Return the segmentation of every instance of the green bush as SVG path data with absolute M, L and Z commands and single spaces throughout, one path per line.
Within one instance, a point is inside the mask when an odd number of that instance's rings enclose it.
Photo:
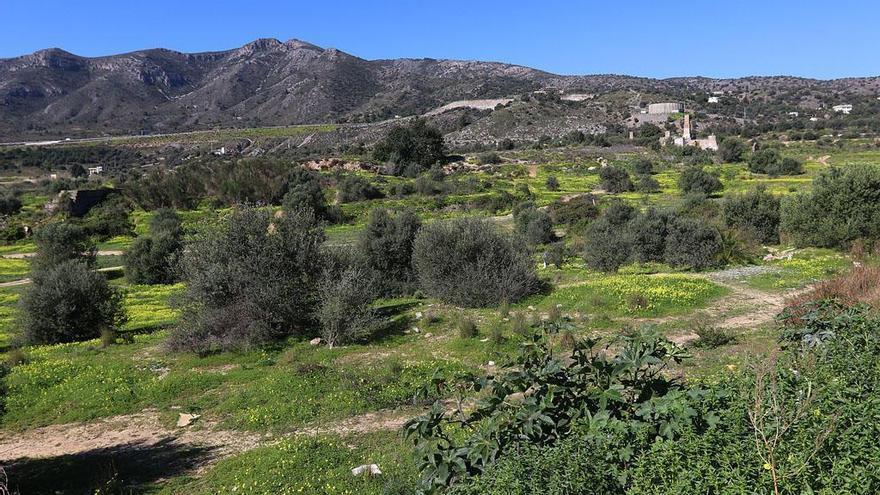
M 454 220 L 434 223 L 421 228 L 414 242 L 413 260 L 420 286 L 425 293 L 450 304 L 469 307 L 480 307 L 495 306 L 503 302 L 513 303 L 534 292 L 540 287 L 531 253 L 522 241 L 499 231 L 493 224 L 486 220 L 470 218 L 461 218 Z
M 316 315 L 321 327 L 321 337 L 330 346 L 352 342 L 368 335 L 373 331 L 376 323 L 375 311 L 370 306 L 377 296 L 378 291 L 374 287 L 374 274 L 368 268 L 355 264 L 326 270 L 318 287 L 318 304 Z
M 121 293 L 110 286 L 102 273 L 92 271 L 84 261 L 69 258 L 49 268 L 43 268 L 24 292 L 20 299 L 22 337 L 25 343 L 45 345 L 94 339 L 99 337 L 103 329 L 119 327 L 126 320 Z
M 346 175 L 338 182 L 338 198 L 340 203 L 348 203 L 376 199 L 384 197 L 382 192 L 366 180 L 355 175 Z
M 551 242 L 556 239 L 553 229 L 552 222 L 549 215 L 542 210 L 536 208 L 530 202 L 528 206 L 514 209 L 514 220 L 516 231 L 531 245 L 545 244 Z
M 845 168 L 826 171 L 816 178 L 810 190 L 783 198 L 780 213 L 780 230 L 789 236 L 799 246 L 836 247 L 845 246 L 857 239 L 880 239 L 880 167 L 868 165 L 852 165 Z
M 80 260 L 84 262 L 90 267 L 94 265 L 96 250 L 95 246 L 84 229 L 77 225 L 61 222 L 54 222 L 45 225 L 35 231 L 34 239 L 37 249 L 36 255 L 31 261 L 31 271 L 35 274 L 50 270 L 63 261 L 72 260 Z
M 604 211 L 600 217 L 589 225 L 584 236 L 583 256 L 586 263 L 592 269 L 608 272 L 615 271 L 630 259 L 631 247 L 631 241 L 627 228 L 628 224 L 637 214 L 633 208 L 623 203 L 613 203 Z
M 358 251 L 365 259 L 367 266 L 376 273 L 381 292 L 386 295 L 401 295 L 413 292 L 417 282 L 412 260 L 413 245 L 417 234 L 421 226 L 421 220 L 416 214 L 408 210 L 394 213 L 382 208 L 371 211 L 368 221 L 358 240 Z
M 548 190 L 551 191 L 558 191 L 560 187 L 560 183 L 556 177 L 551 175 L 546 179 L 546 183 L 545 184 Z
M 721 247 L 721 238 L 717 229 L 702 222 L 694 219 L 680 217 L 675 219 L 667 224 L 668 231 L 664 253 L 664 260 L 672 266 L 685 267 L 697 270 L 708 268 L 715 263 L 717 254 Z
M 304 336 L 313 331 L 314 315 L 318 300 L 317 287 L 324 269 L 325 257 L 323 252 L 324 234 L 311 210 L 286 210 L 282 216 L 274 217 L 268 212 L 249 207 L 240 207 L 218 226 L 202 232 L 188 245 L 181 262 L 186 288 L 182 298 L 182 310 L 178 325 L 168 337 L 172 349 L 202 352 L 253 348 L 287 336 Z
M 727 163 L 737 163 L 742 161 L 743 157 L 747 150 L 746 144 L 741 140 L 735 137 L 727 137 L 722 140 L 719 146 L 718 154 L 722 162 Z
M 696 166 L 691 166 L 684 170 L 679 178 L 678 183 L 680 190 L 685 194 L 692 194 L 697 193 L 706 195 L 710 195 L 723 189 L 722 183 L 716 176 L 705 171 L 702 167 Z
M 599 172 L 600 182 L 600 187 L 608 193 L 614 194 L 632 191 L 634 187 L 628 172 L 624 169 L 611 166 L 601 167 Z
M 753 153 L 749 160 L 749 170 L 755 173 L 767 174 L 772 176 L 783 175 L 797 175 L 803 173 L 803 164 L 799 160 L 789 157 L 782 157 L 778 149 L 774 148 L 764 148 Z
M 752 235 L 761 242 L 769 244 L 779 243 L 780 203 L 779 198 L 767 192 L 765 187 L 760 186 L 746 193 L 726 196 L 723 202 L 723 217 L 725 225 L 730 228 L 738 229 Z
M 168 284 L 176 282 L 179 277 L 178 263 L 183 247 L 183 234 L 179 217 L 174 210 L 162 209 L 156 211 L 150 223 L 150 235 L 138 237 L 124 254 L 125 274 L 130 283 L 137 284 Z
M 0 196 L 0 215 L 13 215 L 17 213 L 21 210 L 22 205 L 21 201 L 13 194 L 7 192 Z
M 422 119 L 417 119 L 406 126 L 396 126 L 374 147 L 373 156 L 377 161 L 393 163 L 391 172 L 395 175 L 403 175 L 407 170 L 407 166 L 412 166 L 409 175 L 416 175 L 444 158 L 444 143 L 443 134 L 437 129 L 430 126 Z

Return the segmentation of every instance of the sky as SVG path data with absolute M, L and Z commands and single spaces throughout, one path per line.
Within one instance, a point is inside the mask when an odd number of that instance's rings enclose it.
M 510 1 L 482 0 L 396 1 L 324 1 L 136 0 L 0 0 L 0 58 L 16 56 L 55 46 L 80 55 L 95 56 L 159 47 L 188 52 L 220 50 L 237 47 L 258 38 L 299 39 L 322 46 L 335 48 L 366 59 L 411 57 L 499 61 L 528 66 L 560 74 L 622 74 L 653 77 L 693 76 L 734 77 L 753 75 L 788 75 L 827 78 L 880 75 L 880 0 L 818 0 L 667 1 L 658 0 Z

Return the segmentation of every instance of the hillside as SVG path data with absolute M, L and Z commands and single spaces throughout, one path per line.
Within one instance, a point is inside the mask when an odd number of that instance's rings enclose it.
M 661 80 L 616 75 L 560 76 L 525 67 L 489 62 L 422 59 L 364 60 L 341 51 L 294 40 L 260 39 L 234 50 L 189 54 L 160 48 L 97 58 L 82 57 L 54 48 L 15 58 L 0 59 L 0 142 L 39 137 L 88 136 L 115 134 L 174 132 L 222 127 L 249 127 L 314 123 L 376 122 L 397 116 L 419 115 L 459 100 L 505 98 L 543 89 L 573 93 L 604 94 L 627 90 L 637 92 L 638 102 L 674 98 L 699 106 L 709 91 L 724 91 L 767 112 L 789 108 L 819 108 L 846 98 L 868 101 L 880 92 L 880 77 L 825 81 L 787 77 L 758 77 L 728 80 L 701 78 L 680 78 Z M 591 105 L 584 114 L 570 117 L 582 126 L 603 124 Z M 719 109 L 731 116 L 742 112 L 734 103 Z M 776 105 L 768 111 L 759 104 L 770 100 Z

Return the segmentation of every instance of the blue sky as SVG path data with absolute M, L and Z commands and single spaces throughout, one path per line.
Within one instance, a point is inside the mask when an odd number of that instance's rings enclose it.
M 297 1 L 83 0 L 76 1 L 0 0 L 0 57 L 16 56 L 47 47 L 59 47 L 88 57 L 162 46 L 181 51 L 205 51 L 232 48 L 261 37 L 296 38 L 370 59 L 416 57 L 492 60 L 520 64 L 562 74 L 614 73 L 656 77 L 695 75 L 719 77 L 784 74 L 822 78 L 880 75 L 880 4 L 877 0 L 795 1 L 791 0 L 693 1 L 630 0 L 517 2 L 488 0 L 392 1 Z

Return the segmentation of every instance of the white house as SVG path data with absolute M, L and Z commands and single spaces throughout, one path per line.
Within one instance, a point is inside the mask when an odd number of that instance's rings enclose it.
M 839 104 L 841 105 L 836 105 L 832 107 L 833 111 L 840 113 L 846 114 L 850 114 L 853 108 L 854 107 L 850 104 Z
M 712 104 L 716 104 L 719 103 L 720 100 L 718 96 L 710 96 L 708 99 L 708 103 Z
M 792 117 L 799 117 L 799 112 L 795 111 L 791 111 L 793 112 L 788 112 L 788 115 Z
M 103 173 L 103 166 L 98 166 L 94 167 L 90 167 L 88 169 L 87 168 L 89 176 L 95 175 L 99 175 Z

